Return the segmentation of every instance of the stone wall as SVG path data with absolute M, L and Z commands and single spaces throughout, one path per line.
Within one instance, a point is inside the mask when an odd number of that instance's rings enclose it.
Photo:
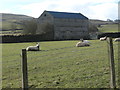
M 34 35 L 4 35 L 0 36 L 0 37 L 2 40 L 1 39 L 0 43 L 15 43 L 28 42 L 33 42 L 46 41 L 53 40 L 53 38 L 51 38 L 51 34 L 49 33 L 45 33 L 47 34 L 41 34 L 43 35 L 38 34 Z
M 59 40 L 74 39 L 78 39 L 83 38 L 87 39 L 89 38 L 88 25 L 88 20 L 78 19 L 70 19 L 64 18 L 66 19 L 60 18 L 55 18 L 47 12 L 44 12 L 38 19 L 38 28 L 36 33 L 38 34 L 51 33 L 51 38 L 52 36 L 54 40 Z
M 37 27 L 36 34 L 41 34 L 49 32 L 53 32 L 53 17 L 48 13 L 46 12 L 42 14 L 38 19 L 38 23 Z
M 89 38 L 88 29 L 88 20 L 73 19 L 61 19 L 55 18 L 54 21 L 54 39 L 57 39 L 55 40 L 60 39 L 74 39 L 87 38 L 85 39 Z

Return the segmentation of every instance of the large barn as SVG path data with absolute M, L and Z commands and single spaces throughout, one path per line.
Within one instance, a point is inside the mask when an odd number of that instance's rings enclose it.
M 59 40 L 74 39 L 78 39 L 82 38 L 87 39 L 89 38 L 88 25 L 89 25 L 88 18 L 80 13 L 74 13 L 62 12 L 48 11 L 44 11 L 38 19 L 38 28 L 36 32 L 38 34 L 42 34 L 49 33 L 49 37 L 54 40 Z

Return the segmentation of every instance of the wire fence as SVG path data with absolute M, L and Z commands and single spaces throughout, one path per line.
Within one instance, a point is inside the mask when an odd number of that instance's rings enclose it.
M 94 55 L 99 55 L 99 54 L 104 52 L 101 50 L 98 52 L 92 52 L 92 50 L 100 49 L 102 47 L 100 46 L 92 47 L 92 45 L 89 49 L 89 47 L 84 48 L 82 47 L 84 49 L 75 49 L 75 46 L 71 46 L 65 47 L 64 46 L 59 48 L 54 48 L 46 50 L 43 50 L 35 52 L 27 52 L 28 56 L 27 54 L 28 58 L 28 65 L 29 67 L 32 63 L 33 66 L 37 65 L 35 64 L 38 63 L 38 59 L 40 61 L 40 57 L 41 58 L 47 58 L 48 56 L 50 62 L 51 61 L 59 61 L 63 59 L 73 59 L 79 57 L 77 58 L 81 57 L 78 55 L 85 55 L 85 51 L 86 52 L 90 53 Z M 14 82 L 16 82 L 16 86 L 15 87 L 20 87 L 22 86 L 21 81 L 22 81 L 21 72 L 21 53 L 19 54 L 11 54 L 11 56 L 4 56 L 3 65 L 7 65 L 2 67 L 4 68 L 3 69 L 7 70 L 5 71 L 3 71 L 3 79 L 2 77 L 3 83 L 6 83 L 6 85 L 2 87 L 4 88 L 4 87 L 12 88 L 12 86 L 14 86 Z M 37 72 L 30 72 L 33 71 L 33 68 L 29 68 L 28 73 L 31 74 L 31 73 L 35 74 Z M 92 76 L 87 76 L 83 77 L 83 79 L 87 77 L 88 78 L 94 77 L 94 75 Z M 104 75 L 104 73 L 100 74 L 99 72 L 98 74 L 94 74 L 98 76 Z M 18 56 L 16 57 L 14 58 L 16 59 L 12 58 L 12 59 L 10 58 L 15 56 Z M 115 44 L 114 47 L 115 47 L 119 44 Z M 90 57 L 88 58 L 86 59 L 93 59 Z M 43 62 L 42 60 L 41 62 L 43 63 L 47 62 L 45 61 Z M 104 57 L 102 58 L 106 57 L 106 55 L 101 57 Z M 4 60 L 8 58 L 9 58 L 9 60 Z M 16 74 L 13 74 L 13 72 L 16 72 Z M 7 73 L 9 73 L 8 75 L 4 75 Z M 84 53 L 80 53 L 83 51 L 84 51 Z M 63 56 L 65 55 L 63 54 L 69 54 L 67 55 Z M 51 58 L 51 56 L 53 57 L 55 58 Z M 13 62 L 14 64 L 14 65 L 12 64 Z M 107 55 L 107 50 L 106 53 Z M 53 53 L 48 53 L 51 52 Z M 73 55 L 76 54 L 75 56 Z M 34 57 L 33 55 L 34 53 Z M 8 82 L 9 80 L 9 84 Z
M 34 61 L 33 62 L 35 62 L 35 60 L 37 60 L 37 58 L 41 58 L 42 57 L 43 58 L 44 57 L 52 56 L 57 58 L 54 58 L 54 60 L 65 59 L 65 58 L 71 58 L 71 57 L 73 58 L 77 56 L 74 56 L 72 55 L 72 56 L 71 55 L 63 56 L 61 57 L 61 56 L 60 57 L 56 57 L 57 55 L 63 54 L 63 53 L 66 54 L 66 53 L 68 54 L 69 53 L 70 54 L 70 53 L 76 53 L 78 55 L 79 58 L 79 54 L 80 54 L 81 50 L 74 50 L 74 49 L 72 49 L 72 48 L 74 48 L 74 47 L 67 47 L 67 48 L 71 48 L 72 50 L 70 51 L 57 52 L 57 53 L 48 54 L 47 55 L 45 54 L 45 55 L 35 55 L 35 56 L 31 56 L 29 55 L 29 59 L 32 60 L 34 59 Z M 84 51 L 88 52 L 89 51 L 90 52 L 91 49 L 97 49 L 97 48 L 101 48 L 101 47 L 97 47 L 95 48 L 93 47 L 93 48 L 90 48 L 88 49 L 88 48 L 84 49 Z M 66 47 L 65 48 L 59 48 L 59 49 L 51 49 L 51 50 L 46 50 L 45 53 L 46 51 L 60 50 L 60 49 L 66 49 Z M 49 58 L 49 60 L 53 60 L 53 58 Z M 85 53 L 81 54 L 81 55 L 84 55 Z M 104 51 L 101 51 L 99 53 Z M 29 64 L 32 64 L 32 63 L 29 63 Z M 44 51 L 43 51 L 44 52 Z M 96 53 L 97 54 L 97 53 Z

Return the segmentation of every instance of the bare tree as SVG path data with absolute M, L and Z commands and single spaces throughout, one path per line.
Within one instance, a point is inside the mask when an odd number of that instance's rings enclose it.
M 32 19 L 30 20 L 26 20 L 22 21 L 23 32 L 21 33 L 26 34 L 36 34 L 37 24 L 37 23 L 36 19 Z
M 40 34 L 44 34 L 53 32 L 54 27 L 53 24 L 49 23 L 50 22 L 46 22 L 44 23 L 38 24 L 38 29 L 41 29 L 37 32 Z

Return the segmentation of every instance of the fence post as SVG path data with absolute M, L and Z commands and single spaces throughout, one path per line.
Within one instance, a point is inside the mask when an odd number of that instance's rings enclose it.
M 118 88 L 120 88 L 120 45 L 118 43 Z
M 28 79 L 27 66 L 27 56 L 26 49 L 22 49 L 22 86 L 23 90 L 27 90 L 28 88 Z
M 114 53 L 113 46 L 113 42 L 111 37 L 108 37 L 108 44 L 109 48 L 107 49 L 109 49 L 109 53 L 107 54 L 109 54 L 110 64 L 110 87 L 112 88 L 116 88 L 116 83 L 115 74 L 115 70 L 114 57 Z

